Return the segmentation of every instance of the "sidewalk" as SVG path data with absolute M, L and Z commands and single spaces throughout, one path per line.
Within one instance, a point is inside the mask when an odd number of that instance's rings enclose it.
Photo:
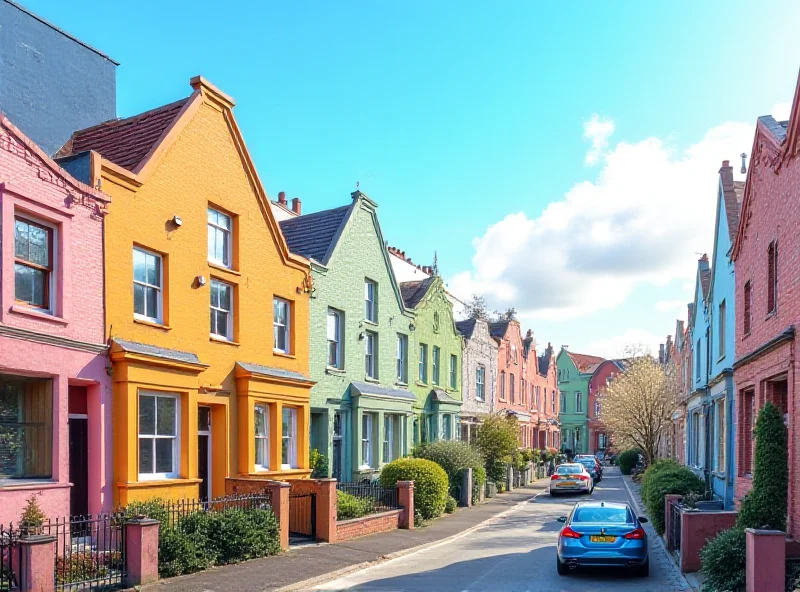
M 291 588 L 313 578 L 322 578 L 329 574 L 356 570 L 370 563 L 403 554 L 412 549 L 436 543 L 478 527 L 484 522 L 531 498 L 549 485 L 549 479 L 542 479 L 526 487 L 499 495 L 482 505 L 467 509 L 460 509 L 455 513 L 430 522 L 427 527 L 410 530 L 399 530 L 368 536 L 338 544 L 317 544 L 295 547 L 278 556 L 212 569 L 194 574 L 163 580 L 142 589 L 152 592 L 246 592 L 271 591 L 283 588 Z

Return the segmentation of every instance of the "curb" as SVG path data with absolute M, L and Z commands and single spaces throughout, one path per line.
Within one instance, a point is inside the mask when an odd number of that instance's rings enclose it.
M 655 535 L 658 543 L 671 562 L 674 564 L 678 571 L 679 576 L 685 585 L 687 590 L 696 590 L 698 589 L 689 582 L 685 575 L 680 570 L 680 566 L 675 561 L 671 553 L 667 549 L 664 541 L 661 536 Z M 620 475 L 629 498 L 635 507 L 638 515 L 644 515 L 646 513 L 633 493 L 624 475 Z
M 444 545 L 464 537 L 489 524 L 519 509 L 533 500 L 543 492 L 532 493 L 530 497 L 499 513 L 494 515 L 479 523 L 462 531 L 439 540 L 426 543 L 382 556 L 374 560 L 353 565 L 312 578 L 276 589 L 274 592 L 290 592 L 310 589 L 323 583 L 337 579 L 358 571 L 376 566 L 394 560 Z

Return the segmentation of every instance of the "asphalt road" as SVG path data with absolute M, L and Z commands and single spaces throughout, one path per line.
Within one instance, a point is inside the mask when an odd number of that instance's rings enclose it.
M 556 570 L 556 541 L 561 525 L 555 518 L 567 514 L 576 501 L 592 498 L 607 501 L 630 501 L 617 469 L 606 469 L 606 476 L 591 495 L 570 495 L 553 499 L 545 493 L 519 505 L 506 514 L 459 538 L 351 574 L 345 577 L 318 586 L 316 590 L 460 592 L 529 591 L 576 591 L 587 592 L 596 590 L 672 592 L 690 589 L 658 541 L 651 527 L 647 525 L 650 550 L 650 576 L 646 578 L 635 577 L 624 570 L 604 570 L 582 571 L 560 577 Z

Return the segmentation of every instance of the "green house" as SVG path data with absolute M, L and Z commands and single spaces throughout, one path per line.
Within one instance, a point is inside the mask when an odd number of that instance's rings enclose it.
M 279 224 L 291 251 L 307 257 L 311 262 L 313 286 L 310 302 L 310 374 L 316 383 L 311 392 L 311 446 L 329 457 L 329 474 L 344 482 L 373 478 L 384 464 L 409 453 L 412 437 L 412 423 L 417 397 L 408 387 L 409 377 L 415 377 L 416 354 L 414 347 L 415 314 L 406 309 L 391 267 L 377 215 L 377 204 L 359 191 L 353 193 L 351 205 L 286 219 Z
M 437 275 L 421 280 L 401 283 L 400 287 L 406 308 L 415 312 L 415 329 L 412 333 L 412 342 L 417 355 L 417 364 L 409 386 L 416 396 L 413 429 L 413 444 L 440 440 L 458 439 L 460 435 L 459 415 L 462 402 L 461 380 L 463 371 L 461 367 L 463 340 L 455 325 L 452 302 L 448 298 L 442 279 Z
M 558 381 L 561 400 L 559 417 L 561 424 L 561 436 L 562 450 L 569 450 L 576 454 L 582 454 L 589 453 L 588 414 L 588 404 L 589 382 L 597 366 L 605 360 L 600 357 L 569 352 L 564 345 L 557 357 Z

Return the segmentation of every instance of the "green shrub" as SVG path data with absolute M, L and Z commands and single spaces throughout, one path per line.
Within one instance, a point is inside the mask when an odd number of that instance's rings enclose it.
M 442 467 L 447 474 L 449 482 L 449 490 L 451 495 L 455 496 L 461 486 L 464 473 L 467 468 L 473 468 L 473 482 L 482 477 L 481 485 L 485 480 L 484 459 L 475 447 L 464 441 L 449 440 L 433 442 L 416 448 L 414 456 L 430 460 Z M 481 474 L 477 473 L 480 469 Z
M 199 541 L 175 528 L 168 527 L 164 529 L 159 529 L 159 562 L 158 569 L 160 577 L 171 577 L 203 570 L 208 568 L 211 564 L 203 544 L 205 541 Z
M 444 510 L 448 494 L 449 483 L 447 473 L 435 462 L 420 458 L 403 458 L 391 462 L 384 466 L 380 475 L 380 483 L 385 486 L 396 486 L 397 481 L 409 480 L 414 482 L 414 494 L 415 508 L 419 508 L 423 519 L 427 520 L 440 516 Z
M 209 544 L 213 546 L 215 552 L 217 564 L 228 564 L 280 553 L 278 526 L 277 521 L 271 510 L 244 510 L 237 508 L 228 508 L 215 514 L 211 524 L 212 528 Z
M 328 465 L 328 457 L 315 448 L 310 451 L 309 458 L 310 467 L 312 468 L 311 479 L 328 478 L 329 463 Z
M 640 474 L 641 486 L 642 484 L 641 494 L 643 501 L 648 496 L 653 483 L 658 481 L 655 477 L 666 470 L 670 470 L 681 467 L 681 465 L 675 461 L 670 459 L 664 459 L 650 465 L 644 473 Z
M 502 412 L 493 414 L 485 418 L 483 422 L 477 429 L 475 439 L 475 445 L 485 461 L 487 478 L 496 482 L 506 480 L 506 465 L 512 461 L 512 457 L 517 450 L 520 430 L 517 418 Z
M 743 498 L 736 524 L 743 528 L 758 528 L 780 530 L 785 530 L 786 526 L 788 475 L 788 458 L 787 431 L 780 412 L 772 403 L 766 403 L 759 413 L 755 429 L 755 459 L 753 475 L 753 489 Z
M 639 449 L 633 448 L 625 451 L 620 454 L 617 459 L 621 471 L 623 475 L 629 475 L 638 462 L 640 451 Z
M 702 564 L 701 570 L 704 575 L 704 580 L 702 588 L 703 592 L 737 592 L 744 589 L 746 578 L 746 538 L 744 529 L 737 527 L 721 532 L 704 546 L 700 553 Z
M 480 498 L 480 494 L 486 483 L 487 482 L 486 471 L 484 467 L 479 467 L 473 470 L 473 474 L 472 495 L 473 503 L 477 503 Z
M 168 502 L 159 498 L 152 498 L 145 501 L 135 501 L 130 503 L 124 510 L 125 519 L 131 519 L 138 516 L 142 516 L 156 520 L 160 523 L 160 529 L 171 526 L 170 515 L 167 506 Z
M 450 514 L 454 513 L 456 511 L 458 503 L 454 497 L 448 496 L 445 506 L 445 513 Z
M 658 534 L 663 534 L 665 526 L 665 495 L 670 494 L 686 494 L 692 492 L 699 494 L 705 493 L 705 482 L 686 467 L 675 464 L 659 469 L 657 463 L 647 470 L 653 472 L 649 475 L 645 473 L 642 490 L 642 497 L 653 525 Z
M 373 509 L 373 502 L 369 499 L 360 498 L 342 491 L 337 491 L 337 520 L 347 520 L 362 517 L 371 513 Z

